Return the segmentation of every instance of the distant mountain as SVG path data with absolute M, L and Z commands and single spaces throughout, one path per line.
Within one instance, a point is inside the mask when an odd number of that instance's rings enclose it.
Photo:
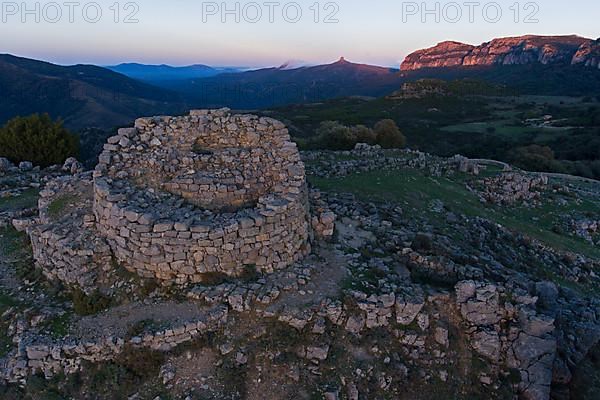
M 279 67 L 280 70 L 289 70 L 308 67 L 313 65 L 301 60 L 288 60 Z
M 597 41 L 573 35 L 569 36 L 543 36 L 527 35 L 527 36 L 500 38 L 475 46 L 458 42 L 449 41 L 443 42 L 431 48 L 417 51 L 407 56 L 401 66 L 401 71 L 411 71 L 429 68 L 466 67 L 473 66 L 497 66 L 538 64 L 543 65 L 583 65 L 595 67 L 599 66 L 600 45 Z
M 119 125 L 128 124 L 139 116 L 181 112 L 186 108 L 181 97 L 175 93 L 140 82 L 104 68 L 88 65 L 60 66 L 49 63 L 4 54 L 0 58 L 0 124 L 17 115 L 48 112 L 54 118 L 61 117 L 64 121 L 66 126 L 72 129 L 88 127 L 110 128 Z
M 228 73 L 208 78 L 179 81 L 159 82 L 160 86 L 176 91 L 185 95 L 190 101 L 208 106 L 229 106 L 235 108 L 260 108 L 295 103 L 314 102 L 336 97 L 353 96 L 382 96 L 398 88 L 402 80 L 398 70 L 363 64 L 352 63 L 342 58 L 335 63 L 316 66 L 294 68 L 284 64 L 278 68 L 269 68 L 237 73 Z
M 600 91 L 600 40 L 593 40 L 573 35 L 569 36 L 527 36 L 500 38 L 477 46 L 451 41 L 442 42 L 431 48 L 416 51 L 405 58 L 401 66 L 402 76 L 408 81 L 429 78 L 449 80 L 469 78 L 506 86 L 510 90 L 515 89 L 521 93 L 547 95 L 567 95 L 576 96 L 597 95 Z
M 167 65 L 148 65 L 136 63 L 125 63 L 114 66 L 105 67 L 111 70 L 135 79 L 151 82 L 157 81 L 190 79 L 210 77 L 223 73 L 232 72 L 239 72 L 241 69 L 233 68 L 216 68 L 201 64 L 179 67 L 175 67 Z

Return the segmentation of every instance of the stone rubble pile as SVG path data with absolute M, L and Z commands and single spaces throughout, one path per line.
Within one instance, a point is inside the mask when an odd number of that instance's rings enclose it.
M 359 142 L 352 151 L 302 151 L 302 157 L 307 164 L 307 174 L 324 178 L 341 177 L 360 172 L 367 172 L 381 170 L 399 170 L 405 168 L 410 168 L 426 170 L 433 176 L 441 176 L 458 172 L 467 173 L 475 175 L 479 175 L 479 166 L 471 160 L 461 156 L 456 156 L 452 158 L 442 158 L 419 151 L 407 149 L 383 149 L 378 145 L 372 146 Z
M 557 349 L 556 340 L 553 335 L 554 329 L 554 318 L 537 313 L 535 305 L 537 299 L 530 297 L 525 293 L 516 297 L 517 304 L 507 301 L 501 303 L 501 289 L 505 295 L 505 290 L 497 285 L 471 281 L 461 281 L 456 286 L 456 300 L 466 325 L 471 345 L 476 352 L 496 365 L 500 365 L 519 371 L 520 377 L 519 391 L 525 399 L 549 399 L 552 380 L 552 371 Z
M 600 220 L 595 220 L 587 218 L 576 220 L 571 222 L 571 228 L 574 234 L 586 240 L 591 243 L 600 243 Z
M 19 168 L 7 159 L 0 157 L 0 200 L 9 200 L 24 195 L 34 197 L 38 189 L 45 186 L 48 182 L 56 178 L 64 175 L 67 170 L 70 171 L 73 165 L 79 165 L 75 159 L 68 159 L 64 166 L 56 165 L 43 169 L 36 167 L 29 168 L 31 163 L 27 162 L 23 164 L 23 168 Z M 33 217 L 38 213 L 37 207 L 32 207 L 13 210 L 9 209 L 0 211 L 0 227 L 4 227 L 12 225 L 19 231 L 23 231 L 34 223 Z M 80 171 L 76 167 L 75 170 Z
M 52 281 L 60 281 L 70 286 L 74 285 L 89 293 L 96 288 L 96 281 L 100 272 L 108 273 L 111 269 L 112 253 L 107 241 L 99 235 L 95 228 L 95 219 L 92 213 L 92 202 L 93 181 L 90 173 L 61 177 L 49 182 L 40 193 L 39 204 L 39 217 L 35 224 L 31 224 L 27 229 L 32 245 L 34 259 L 37 267 L 41 269 L 46 278 Z
M 311 275 L 316 267 L 310 264 L 303 263 L 301 264 L 294 264 L 285 270 L 275 272 L 259 279 L 254 282 L 245 283 L 241 282 L 233 283 L 223 283 L 218 285 L 208 286 L 197 285 L 188 291 L 187 297 L 210 305 L 221 304 L 228 304 L 232 310 L 239 312 L 254 310 L 259 306 L 266 306 L 272 304 L 282 293 L 291 291 L 297 292 L 311 280 Z
M 541 191 L 545 190 L 548 184 L 548 177 L 544 175 L 536 176 L 514 172 L 504 173 L 496 177 L 485 178 L 479 182 L 480 190 L 479 192 L 480 200 L 485 203 L 505 205 L 524 204 L 534 206 L 539 202 Z

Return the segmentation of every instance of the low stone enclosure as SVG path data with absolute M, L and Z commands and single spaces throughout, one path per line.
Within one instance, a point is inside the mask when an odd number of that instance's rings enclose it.
M 92 177 L 84 174 L 49 184 L 40 201 L 40 225 L 28 228 L 37 262 L 49 277 L 84 286 L 90 281 L 90 266 L 101 261 L 105 270 L 107 257 L 142 277 L 177 284 L 204 282 L 209 274 L 240 276 L 250 267 L 261 273 L 269 273 L 286 267 L 310 253 L 312 237 L 332 236 L 335 216 L 317 201 L 311 213 L 304 164 L 284 125 L 277 120 L 249 115 L 232 115 L 228 109 L 215 110 L 193 110 L 188 116 L 139 118 L 134 128 L 120 129 L 117 136 L 109 138 Z M 50 204 L 68 195 L 77 204 L 54 222 L 46 215 Z M 82 237 L 94 237 L 105 242 L 108 246 L 77 239 Z

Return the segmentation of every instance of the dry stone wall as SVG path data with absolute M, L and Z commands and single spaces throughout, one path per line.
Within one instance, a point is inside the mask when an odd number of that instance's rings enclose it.
M 66 176 L 50 181 L 40 193 L 39 206 L 39 217 L 26 229 L 30 239 L 36 265 L 49 280 L 58 280 L 70 286 L 76 285 L 86 291 L 92 291 L 99 272 L 103 270 L 107 271 L 111 266 L 111 250 L 105 239 L 98 235 L 94 227 L 94 218 L 92 214 L 92 200 L 93 182 L 90 172 L 73 176 Z
M 133 129 L 120 129 L 117 136 L 108 139 L 94 174 L 94 212 L 99 231 L 108 241 L 118 261 L 125 267 L 144 277 L 179 283 L 202 282 L 208 273 L 219 273 L 232 276 L 240 275 L 249 264 L 263 272 L 272 272 L 297 261 L 309 252 L 310 220 L 304 164 L 284 125 L 276 120 L 249 115 L 231 115 L 227 109 L 192 111 L 189 116 L 142 118 L 137 120 Z
M 83 361 L 96 362 L 112 360 L 120 354 L 128 346 L 135 348 L 145 348 L 157 351 L 168 352 L 181 344 L 189 342 L 202 335 L 217 330 L 227 321 L 228 311 L 227 307 L 221 306 L 215 306 L 207 311 L 202 317 L 191 320 L 154 332 L 147 332 L 139 336 L 129 337 L 116 337 L 112 336 L 96 338 L 95 340 L 78 340 L 73 337 L 67 337 L 59 341 L 39 342 L 29 343 L 29 338 L 23 338 L 18 349 L 12 352 L 0 365 L 0 380 L 11 382 L 21 382 L 29 376 L 39 372 L 49 379 L 59 374 L 71 374 L 80 370 Z

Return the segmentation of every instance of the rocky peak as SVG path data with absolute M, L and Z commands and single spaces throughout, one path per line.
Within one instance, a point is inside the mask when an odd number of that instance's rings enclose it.
M 409 55 L 402 64 L 401 70 L 414 70 L 424 68 L 433 68 L 459 66 L 463 64 L 464 59 L 474 48 L 474 46 L 453 41 L 444 41 L 431 48 L 417 51 Z
M 600 68 L 600 38 L 594 41 L 590 41 L 583 44 L 580 47 L 573 57 L 572 62 L 573 65 L 584 65 L 588 67 Z
M 574 56 L 584 47 L 589 50 L 582 50 L 581 62 L 587 63 L 589 53 L 593 53 L 590 44 L 592 40 L 573 35 L 567 36 L 543 36 L 528 35 L 524 36 L 500 38 L 475 46 L 451 41 L 443 42 L 431 48 L 415 52 L 408 56 L 402 64 L 401 69 L 405 71 L 426 68 L 435 68 L 457 66 L 499 65 L 550 64 L 571 64 Z

